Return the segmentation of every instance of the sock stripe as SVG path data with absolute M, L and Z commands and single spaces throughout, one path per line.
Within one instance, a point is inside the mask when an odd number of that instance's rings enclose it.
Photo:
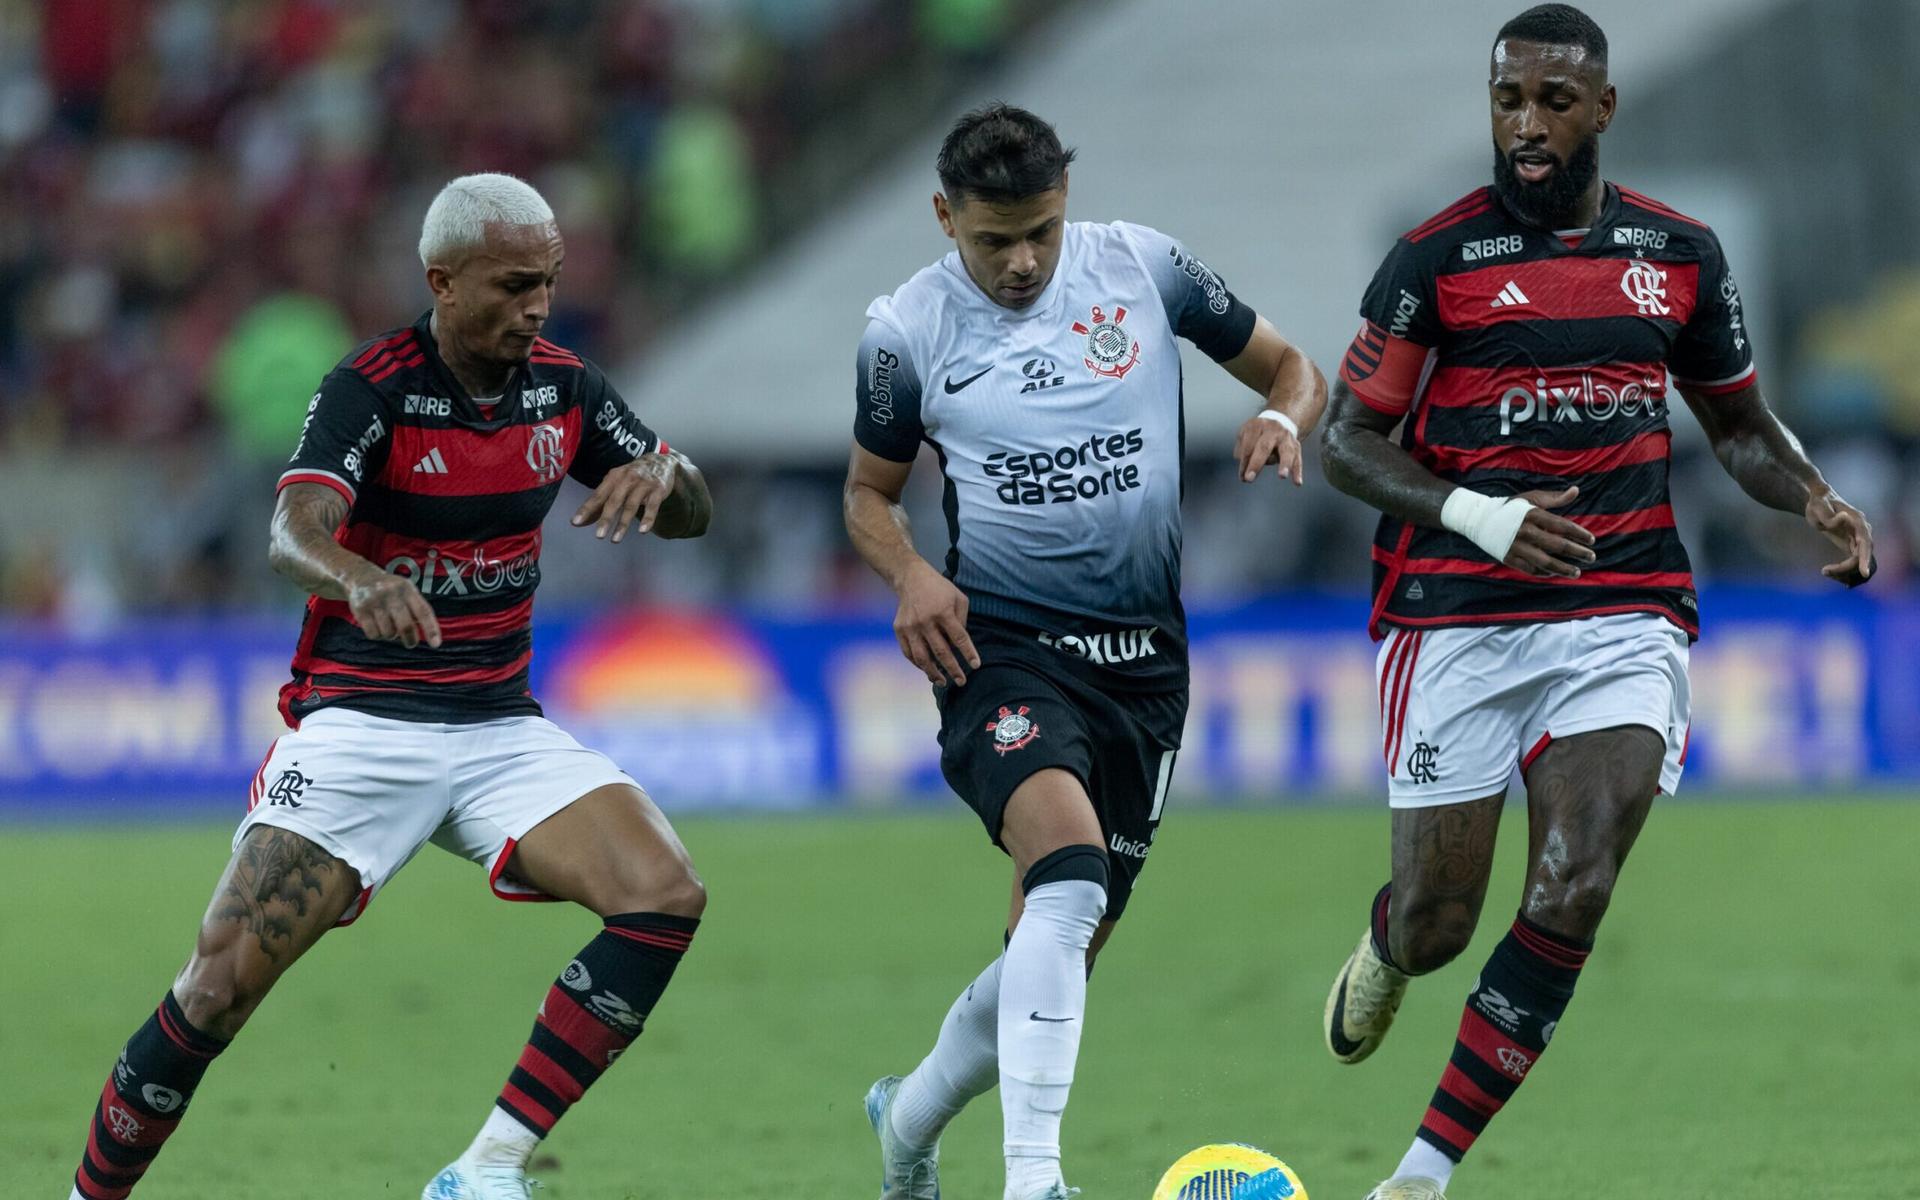
M 525 1066 L 523 1061 L 513 1069 L 509 1077 L 509 1084 L 535 1104 L 548 1112 L 557 1114 L 565 1111 L 572 1101 L 564 1099 L 531 1073 Z
M 105 1181 L 114 1182 L 118 1177 L 142 1171 L 155 1155 L 136 1148 L 131 1148 L 114 1141 L 97 1117 L 88 1132 L 87 1157 L 94 1162 Z
M 579 1100 L 590 1080 L 580 1080 L 570 1076 L 557 1064 L 532 1046 L 524 1048 L 515 1075 L 522 1071 L 566 1105 Z M 526 1084 L 521 1082 L 522 1089 L 526 1090 Z
M 498 1102 L 512 1114 L 535 1131 L 543 1135 L 559 1120 L 556 1114 L 535 1102 L 510 1081 L 503 1088 Z
M 203 1032 L 194 1027 L 187 1019 L 183 1009 L 170 990 L 163 997 L 160 1007 L 160 1016 L 171 1025 L 171 1034 L 187 1049 L 199 1057 L 210 1059 L 221 1053 L 230 1043 L 228 1039 L 222 1039 Z
M 184 1051 L 199 1058 L 212 1059 L 213 1054 L 196 1046 L 175 1023 L 175 1018 L 168 1010 L 168 1006 L 164 1003 L 156 1010 L 160 1028 L 167 1038 Z
M 127 1179 L 122 1175 L 114 1175 L 104 1178 L 91 1161 L 83 1158 L 75 1177 L 76 1186 L 93 1200 L 121 1200 L 130 1194 L 138 1178 Z
M 572 994 L 556 986 L 550 992 L 540 1020 L 558 1037 L 589 1062 L 604 1066 L 610 1064 L 613 1054 L 631 1042 L 632 1035 L 620 1033 L 577 1001 Z
M 1489 1112 L 1478 1112 L 1458 1097 L 1448 1092 L 1443 1086 L 1436 1091 L 1430 1102 L 1430 1112 L 1436 1112 L 1446 1117 L 1475 1138 L 1483 1131 L 1493 1114 Z
M 617 927 L 609 925 L 605 928 L 609 933 L 638 943 L 679 953 L 684 953 L 690 948 L 692 934 L 681 934 L 669 931 L 643 930 Z
M 603 1071 L 605 1067 L 594 1064 L 541 1021 L 536 1023 L 528 1044 L 572 1078 L 581 1081 L 583 1086 L 591 1084 Z
M 1517 1081 L 1457 1042 L 1449 1058 L 1449 1068 L 1455 1069 L 1476 1085 L 1485 1094 L 1502 1103 L 1511 1096 L 1518 1085 Z
M 1514 938 L 1522 947 L 1551 965 L 1565 970 L 1576 971 L 1583 967 L 1591 948 L 1580 948 L 1548 936 L 1520 918 L 1515 921 L 1510 931 Z
M 1475 1138 L 1430 1108 L 1415 1136 L 1426 1141 L 1451 1160 L 1458 1163 L 1470 1148 Z M 1460 1142 L 1451 1139 L 1458 1138 Z
M 1511 1093 L 1500 1095 L 1490 1093 L 1459 1067 L 1450 1061 L 1438 1087 L 1455 1098 L 1471 1111 L 1488 1117 L 1497 1112 Z
M 1538 1050 L 1524 1046 L 1496 1027 L 1470 1005 L 1465 1011 L 1458 1036 L 1459 1042 L 1490 1067 L 1511 1077 L 1516 1083 L 1523 1078 L 1537 1056 Z

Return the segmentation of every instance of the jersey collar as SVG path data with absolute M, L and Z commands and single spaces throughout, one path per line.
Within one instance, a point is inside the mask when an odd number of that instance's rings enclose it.
M 430 372 L 439 383 L 448 389 L 457 414 L 465 423 L 485 429 L 494 429 L 506 424 L 519 410 L 522 392 L 527 381 L 527 368 L 525 363 L 515 367 L 503 388 L 499 402 L 495 404 L 491 418 L 483 416 L 478 405 L 440 355 L 431 328 L 433 309 L 428 309 L 413 325 L 417 341 L 422 348 Z
M 1502 212 L 1510 223 L 1520 229 L 1544 239 L 1551 251 L 1561 254 L 1576 254 L 1589 252 L 1609 245 L 1612 227 L 1618 222 L 1622 209 L 1622 202 L 1618 187 L 1610 182 L 1603 183 L 1603 198 L 1600 212 L 1578 243 L 1570 246 L 1558 232 L 1542 229 L 1524 221 L 1507 206 L 1497 189 L 1492 189 Z
M 1004 321 L 1020 323 L 1047 315 L 1057 310 L 1064 287 L 1063 282 L 1069 268 L 1072 225 L 1063 223 L 1061 254 L 1052 277 L 1032 304 L 1023 309 L 1012 309 L 998 303 L 984 292 L 966 269 L 956 250 L 949 253 L 942 262 L 947 270 L 958 277 L 969 296 Z

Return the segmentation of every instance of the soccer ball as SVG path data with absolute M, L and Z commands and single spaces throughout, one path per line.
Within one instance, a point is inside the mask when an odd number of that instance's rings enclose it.
M 1206 1145 L 1184 1155 L 1165 1172 L 1155 1189 L 1152 1200 L 1308 1200 L 1306 1189 L 1298 1177 L 1284 1162 L 1252 1146 L 1237 1143 Z

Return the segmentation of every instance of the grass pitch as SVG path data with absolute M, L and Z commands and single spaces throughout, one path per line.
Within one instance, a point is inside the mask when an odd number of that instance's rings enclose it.
M 1554 1048 L 1455 1178 L 1457 1200 L 1557 1197 L 1920 1197 L 1920 949 L 1911 899 L 1920 799 L 1819 804 L 1671 803 L 1655 810 Z M 690 1197 L 868 1200 L 877 1193 L 875 1151 L 859 1102 L 872 1078 L 916 1063 L 953 995 L 997 949 L 1008 871 L 969 817 L 837 817 L 683 820 L 680 828 L 713 892 L 707 925 L 640 1043 L 559 1127 L 536 1165 L 552 1200 Z M 1321 1004 L 1386 867 L 1383 811 L 1172 811 L 1134 906 L 1093 979 L 1087 1036 L 1065 1134 L 1067 1174 L 1089 1200 L 1144 1200 L 1165 1164 L 1204 1141 L 1249 1140 L 1288 1159 L 1318 1200 L 1355 1200 L 1398 1161 L 1447 1055 L 1461 1000 L 1517 900 L 1523 835 L 1517 804 L 1503 833 L 1502 862 L 1479 938 L 1459 963 L 1415 984 L 1390 1041 L 1365 1065 L 1338 1067 L 1319 1043 Z M 210 1076 L 134 1200 L 411 1198 L 466 1143 L 512 1063 L 546 986 L 596 925 L 575 909 L 495 903 L 476 869 L 429 849 L 384 893 L 357 926 L 329 937 L 293 972 Z M 0 828 L 0 1012 L 0 1197 L 65 1197 L 93 1103 L 119 1046 L 168 986 L 226 853 L 227 829 Z M 943 1148 L 949 1200 L 999 1196 L 999 1111 L 992 1093 L 957 1120 Z

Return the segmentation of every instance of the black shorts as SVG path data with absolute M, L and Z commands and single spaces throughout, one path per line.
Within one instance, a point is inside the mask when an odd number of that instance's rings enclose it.
M 1086 788 L 1107 843 L 1109 866 L 1107 920 L 1123 914 L 1154 837 L 1171 778 L 1187 701 L 1186 691 L 1131 694 L 1095 688 L 1068 670 L 1047 670 L 1035 663 L 998 660 L 971 672 L 964 686 L 939 689 L 941 769 L 949 785 L 973 808 L 998 846 L 1006 803 L 1025 778 L 1046 767 L 1071 771 Z

